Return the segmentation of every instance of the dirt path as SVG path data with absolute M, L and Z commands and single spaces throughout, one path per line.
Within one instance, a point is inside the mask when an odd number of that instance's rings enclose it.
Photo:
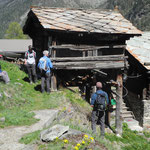
M 39 130 L 41 130 L 49 120 L 51 118 L 58 113 L 58 110 L 41 110 L 37 111 L 34 111 L 36 115 L 35 114 L 35 118 L 41 119 L 37 122 L 37 123 L 30 126 L 13 127 L 5 129 L 0 129 L 0 150 L 21 150 L 23 149 L 34 150 L 34 147 L 30 148 L 26 148 L 29 146 L 22 144 L 21 144 L 18 142 L 19 140 L 24 134 L 33 132 Z

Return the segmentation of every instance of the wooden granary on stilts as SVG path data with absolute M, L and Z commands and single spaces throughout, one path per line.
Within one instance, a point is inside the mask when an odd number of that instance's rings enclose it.
M 91 92 L 95 90 L 95 83 L 100 80 L 103 84 L 104 90 L 110 94 L 112 85 L 115 85 L 118 95 L 118 105 L 117 103 L 118 110 L 117 114 L 118 120 L 120 117 L 120 109 L 122 101 L 122 93 L 123 84 L 122 75 L 128 67 L 127 57 L 125 55 L 126 40 L 128 40 L 132 37 L 136 36 L 141 35 L 141 31 L 137 29 L 117 11 L 105 10 L 91 10 L 79 9 L 57 8 L 33 7 L 32 6 L 25 24 L 23 28 L 24 33 L 29 35 L 33 39 L 33 44 L 39 57 L 42 55 L 42 51 L 46 49 L 50 51 L 51 57 L 54 67 L 51 83 L 51 89 L 56 91 L 60 84 L 67 86 L 78 86 L 82 92 L 86 93 L 86 100 L 90 101 Z

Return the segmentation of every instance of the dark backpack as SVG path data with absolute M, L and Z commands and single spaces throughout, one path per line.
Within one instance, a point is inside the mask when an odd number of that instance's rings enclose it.
M 94 109 L 97 111 L 105 111 L 106 107 L 105 101 L 106 103 L 106 97 L 104 95 L 96 93 L 97 95 L 97 97 L 94 103 Z

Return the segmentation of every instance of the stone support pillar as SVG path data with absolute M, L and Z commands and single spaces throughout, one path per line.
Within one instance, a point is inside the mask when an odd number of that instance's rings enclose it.
M 143 100 L 144 107 L 143 118 L 143 127 L 148 128 L 150 128 L 150 100 Z

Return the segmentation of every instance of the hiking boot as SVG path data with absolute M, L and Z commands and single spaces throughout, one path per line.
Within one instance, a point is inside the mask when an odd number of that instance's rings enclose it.
M 42 90 L 41 93 L 44 93 L 46 91 Z
M 50 94 L 50 90 L 47 90 L 47 93 Z
M 37 77 L 34 78 L 34 83 L 38 82 L 37 81 Z
M 104 135 L 100 135 L 100 138 L 103 139 L 106 137 Z
M 99 135 L 95 132 L 93 132 L 91 133 L 95 136 L 97 136 Z

